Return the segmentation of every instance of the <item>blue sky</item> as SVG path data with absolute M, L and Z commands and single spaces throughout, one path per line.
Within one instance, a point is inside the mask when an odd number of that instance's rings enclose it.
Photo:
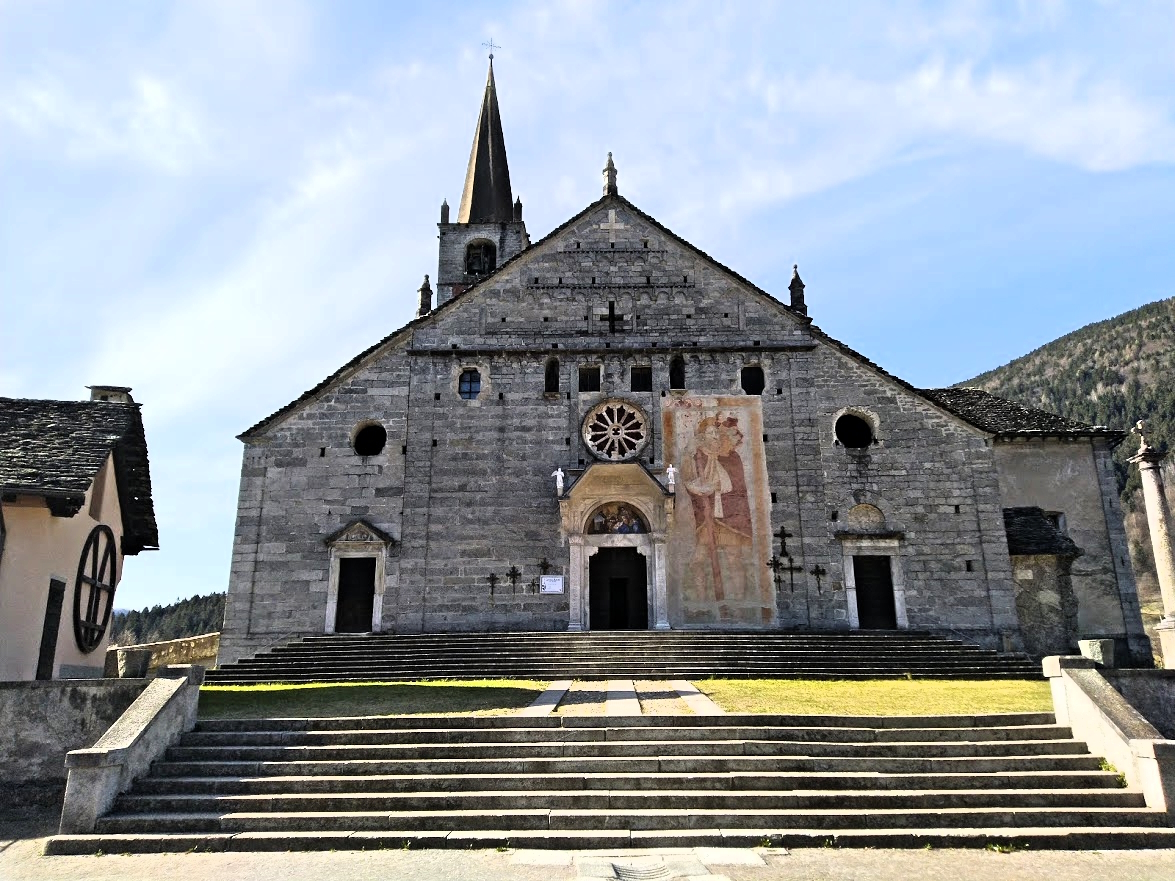
M 499 4 L 338 2 L 0 0 L 0 396 L 77 399 L 91 382 L 132 386 L 147 425 L 162 551 L 129 560 L 116 605 L 138 607 L 226 587 L 240 460 L 237 435 L 411 317 L 423 273 L 436 274 L 436 222 L 442 197 L 457 205 L 485 76 L 485 39 L 500 43 L 495 68 L 513 184 L 535 239 L 598 198 L 605 152 L 614 152 L 621 192 L 670 228 L 769 291 L 785 297 L 791 263 L 799 263 L 815 323 L 914 384 L 929 387 L 962 381 L 1085 324 L 1175 293 L 1175 1 L 1084 2 L 618 3 L 563 0 Z

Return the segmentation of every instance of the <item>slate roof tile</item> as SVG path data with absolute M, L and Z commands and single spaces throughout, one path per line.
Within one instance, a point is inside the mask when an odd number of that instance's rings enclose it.
M 1004 520 L 1010 555 L 1054 555 L 1070 557 L 1082 556 L 1083 552 L 1070 537 L 1059 531 L 1043 510 L 1038 507 L 1013 507 L 1003 509 Z
M 59 401 L 0 398 L 0 493 L 39 496 L 78 505 L 112 450 L 123 519 L 124 553 L 133 554 L 145 548 L 158 548 L 158 535 L 153 506 L 147 448 L 139 405 L 96 401 Z

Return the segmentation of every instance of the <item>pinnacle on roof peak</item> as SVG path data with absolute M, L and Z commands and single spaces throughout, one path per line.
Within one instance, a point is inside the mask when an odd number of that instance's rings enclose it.
M 513 203 L 508 166 L 491 58 L 488 70 L 485 91 L 472 146 L 457 222 L 462 223 L 495 222 L 510 222 L 513 218 Z
M 606 165 L 603 171 L 605 182 L 603 190 L 603 195 L 618 195 L 617 178 L 617 170 L 613 160 L 612 153 L 609 151 Z

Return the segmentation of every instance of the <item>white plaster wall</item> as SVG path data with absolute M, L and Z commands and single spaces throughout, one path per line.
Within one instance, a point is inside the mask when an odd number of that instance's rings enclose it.
M 1065 515 L 1068 534 L 1084 552 L 1072 565 L 1072 586 L 1078 602 L 1078 625 L 1081 637 L 1123 635 L 1126 631 L 1109 534 L 1092 446 L 1088 440 L 1069 441 L 1041 439 L 1027 442 L 999 443 L 995 448 L 1003 507 L 1037 506 L 1047 511 L 1059 511 Z
M 97 676 L 101 673 L 108 640 L 105 636 L 93 652 L 85 654 L 78 649 L 73 630 L 73 607 L 75 583 L 81 551 L 93 527 L 101 522 L 111 527 L 115 537 L 118 567 L 117 574 L 121 580 L 123 559 L 120 549 L 123 528 L 112 456 L 108 456 L 103 468 L 104 478 L 92 483 L 81 510 L 71 518 L 53 517 L 42 500 L 23 496 L 13 503 L 3 503 L 3 513 L 7 534 L 3 556 L 0 560 L 0 680 L 32 680 L 35 676 L 51 576 L 61 578 L 66 585 L 55 657 L 54 678 L 58 677 L 62 664 L 93 667 Z M 101 491 L 96 505 L 92 505 L 96 485 Z

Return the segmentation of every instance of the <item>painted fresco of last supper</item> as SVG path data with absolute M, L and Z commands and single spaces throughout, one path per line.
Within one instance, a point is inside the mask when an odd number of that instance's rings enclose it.
M 695 625 L 701 624 L 760 625 L 774 622 L 776 603 L 769 569 L 761 562 L 771 556 L 768 484 L 763 446 L 760 400 L 756 397 L 684 397 L 672 399 L 663 407 L 664 441 L 668 459 L 680 463 L 674 524 L 669 543 L 669 579 L 678 589 L 669 593 L 669 617 L 674 624 Z

